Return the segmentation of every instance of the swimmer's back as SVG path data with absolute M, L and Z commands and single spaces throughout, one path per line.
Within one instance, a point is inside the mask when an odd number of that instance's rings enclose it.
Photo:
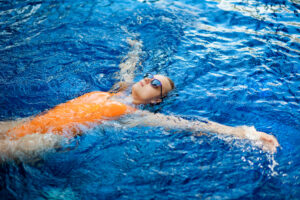
M 44 114 L 37 116 L 31 120 L 21 125 L 9 130 L 7 133 L 10 137 L 16 139 L 32 133 L 39 133 L 43 134 L 48 133 L 52 133 L 62 135 L 66 135 L 67 137 L 76 135 L 81 133 L 83 126 L 90 128 L 100 123 L 104 120 L 108 120 L 118 118 L 123 115 L 134 111 L 135 109 L 122 103 L 109 99 L 113 94 L 106 92 L 91 92 L 69 101 L 65 103 L 60 104 L 54 108 L 50 110 Z

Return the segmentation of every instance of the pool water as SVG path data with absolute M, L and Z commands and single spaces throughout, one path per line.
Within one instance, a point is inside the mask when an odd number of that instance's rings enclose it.
M 207 136 L 198 137 L 187 131 L 165 129 L 158 127 L 141 127 L 127 128 L 117 121 L 108 122 L 64 143 L 62 147 L 42 154 L 40 160 L 2 163 L 0 169 L 0 199 L 192 199 L 300 199 L 300 108 L 299 104 L 300 90 L 300 26 L 299 21 L 300 3 L 296 0 L 233 0 L 229 1 L 215 0 L 200 1 L 188 0 L 156 0 L 43 1 L 28 0 L 10 1 L 0 1 L 0 120 L 10 120 L 35 115 L 66 101 L 92 91 L 108 91 L 118 79 L 119 64 L 130 50 L 127 38 L 136 39 L 143 43 L 140 66 L 136 69 L 136 81 L 147 72 L 165 74 L 175 81 L 176 88 L 162 104 L 144 107 L 150 110 L 191 120 L 207 119 L 231 126 L 247 125 L 276 136 L 281 146 L 276 154 L 271 155 L 245 141 L 227 137 Z

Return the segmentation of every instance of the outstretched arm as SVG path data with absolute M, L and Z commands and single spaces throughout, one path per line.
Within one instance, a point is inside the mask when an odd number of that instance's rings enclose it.
M 0 163 L 9 160 L 27 159 L 31 160 L 31 159 L 39 157 L 41 153 L 49 151 L 56 147 L 59 147 L 66 138 L 63 136 L 50 133 L 51 134 L 33 134 L 27 135 L 21 138 L 16 140 L 12 140 L 8 137 L 4 139 L 0 139 Z
M 130 119 L 126 122 L 133 126 L 139 125 L 154 126 L 161 126 L 166 128 L 177 129 L 181 129 L 188 130 L 194 132 L 201 132 L 228 135 L 234 136 L 243 139 L 248 139 L 254 141 L 260 141 L 262 144 L 262 149 L 274 153 L 279 144 L 276 138 L 263 132 L 255 131 L 257 130 L 253 127 L 242 126 L 234 127 L 229 126 L 220 124 L 215 122 L 209 121 L 201 122 L 203 121 L 192 121 L 181 118 L 180 117 L 163 115 L 164 114 L 156 114 L 146 111 L 138 111 L 133 115 L 137 116 Z
M 130 44 L 131 48 L 130 52 L 127 54 L 125 62 L 120 63 L 119 68 L 120 66 L 120 80 L 127 83 L 133 83 L 135 68 L 136 70 L 136 65 L 137 65 L 139 61 L 139 57 L 142 51 L 142 42 L 135 40 L 127 39 L 127 42 Z
M 119 68 L 120 66 L 120 72 L 118 73 L 120 81 L 113 86 L 112 90 L 119 88 L 119 90 L 123 90 L 127 88 L 129 84 L 133 84 L 134 74 L 137 65 L 139 62 L 139 57 L 142 52 L 142 42 L 140 41 L 135 40 L 127 39 L 128 44 L 131 46 L 131 49 L 123 60 L 125 62 L 120 63 Z

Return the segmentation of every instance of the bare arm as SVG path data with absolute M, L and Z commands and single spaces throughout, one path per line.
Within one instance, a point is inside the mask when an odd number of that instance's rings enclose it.
M 131 45 L 131 49 L 129 53 L 127 54 L 125 62 L 123 62 L 119 65 L 120 69 L 120 80 L 125 82 L 128 83 L 132 83 L 134 78 L 134 73 L 139 60 L 139 55 L 141 54 L 142 50 L 142 42 L 135 40 L 127 39 L 127 42 Z
M 41 153 L 46 152 L 53 149 L 54 148 L 60 146 L 61 143 L 67 139 L 63 137 L 63 136 L 50 133 L 51 134 L 33 134 L 27 135 L 21 138 L 16 140 L 12 140 L 8 137 L 0 140 L 0 163 L 5 161 L 8 160 L 18 160 L 28 159 L 30 160 L 34 158 L 38 158 L 41 154 Z
M 129 84 L 133 83 L 135 68 L 136 70 L 136 66 L 139 62 L 139 57 L 142 52 L 142 42 L 140 41 L 128 39 L 127 40 L 131 47 L 131 49 L 128 53 L 124 59 L 124 62 L 120 63 L 119 68 L 120 66 L 120 72 L 118 73 L 120 81 L 114 85 L 112 89 L 115 90 L 113 89 L 119 88 L 119 90 L 123 90 L 127 88 Z
M 220 124 L 215 122 L 209 121 L 201 122 L 203 121 L 192 121 L 181 118 L 180 117 L 163 115 L 164 114 L 154 114 L 147 111 L 138 111 L 134 114 L 137 117 L 135 118 L 128 119 L 129 124 L 133 126 L 139 125 L 154 126 L 161 126 L 166 128 L 175 129 L 179 129 L 188 130 L 192 132 L 201 132 L 228 135 L 243 139 L 248 139 L 254 141 L 258 141 L 262 144 L 262 149 L 274 153 L 279 144 L 276 138 L 263 132 L 255 131 L 257 130 L 253 127 L 242 126 L 234 127 L 229 126 Z
M 20 118 L 15 120 L 7 121 L 0 121 L 0 139 L 5 139 L 6 135 L 7 136 L 6 134 L 8 130 L 13 128 L 26 122 L 30 120 L 31 118 L 32 120 L 32 117 L 28 117 L 26 118 Z

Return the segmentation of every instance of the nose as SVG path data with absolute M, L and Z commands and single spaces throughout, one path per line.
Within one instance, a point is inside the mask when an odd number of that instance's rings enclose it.
M 148 84 L 152 81 L 151 80 L 150 78 L 144 78 L 145 83 Z

